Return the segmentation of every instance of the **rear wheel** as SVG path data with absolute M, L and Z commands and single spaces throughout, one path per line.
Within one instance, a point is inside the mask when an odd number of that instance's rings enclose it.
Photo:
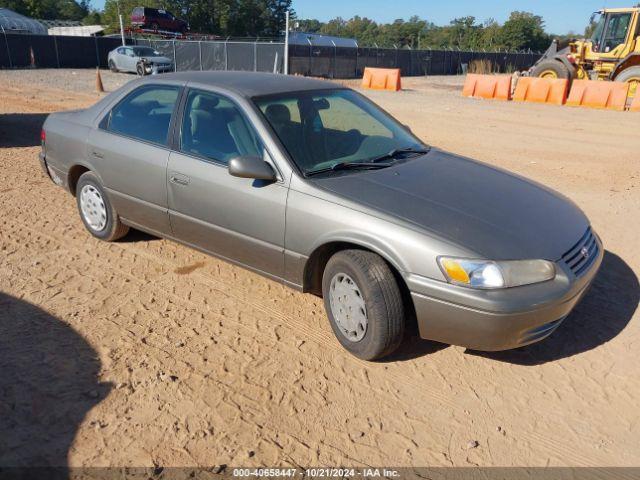
M 626 69 L 615 78 L 615 81 L 621 82 L 625 82 L 630 84 L 629 91 L 629 97 L 634 98 L 638 91 L 638 87 L 640 84 L 640 66 L 634 66 Z
M 91 172 L 86 172 L 79 179 L 76 188 L 76 196 L 78 209 L 82 220 L 87 230 L 94 236 L 105 241 L 113 241 L 123 237 L 128 233 L 129 227 L 125 225 L 121 222 L 117 213 L 108 198 L 105 191 L 96 175 Z
M 405 323 L 405 310 L 401 292 L 393 273 L 385 261 L 375 253 L 362 250 L 345 250 L 335 254 L 328 262 L 323 275 L 322 286 L 325 308 L 335 335 L 344 348 L 354 355 L 365 360 L 374 360 L 390 354 L 399 346 L 403 338 Z
M 533 74 L 534 77 L 553 79 L 572 79 L 572 72 L 561 62 L 557 60 L 546 60 L 537 65 L 534 69 Z

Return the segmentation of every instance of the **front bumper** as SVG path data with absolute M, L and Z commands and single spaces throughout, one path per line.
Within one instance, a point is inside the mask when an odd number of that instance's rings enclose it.
M 601 242 L 598 238 L 598 256 L 587 271 L 577 278 L 561 261 L 557 263 L 558 274 L 554 280 L 538 284 L 499 290 L 475 290 L 413 275 L 405 277 L 414 303 L 420 335 L 423 338 L 482 351 L 496 351 L 516 348 L 542 340 L 555 331 L 587 292 L 601 264 L 604 254 Z
M 41 151 L 39 154 L 39 162 L 45 175 L 54 183 L 59 186 L 64 186 L 65 183 L 63 179 L 64 175 L 59 171 L 47 163 L 45 154 Z
M 151 67 L 152 73 L 165 73 L 174 72 L 175 68 L 172 64 L 166 64 L 162 65 L 158 64 L 152 64 Z

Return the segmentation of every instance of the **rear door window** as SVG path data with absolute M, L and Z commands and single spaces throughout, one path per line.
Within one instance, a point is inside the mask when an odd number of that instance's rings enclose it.
M 163 145 L 167 144 L 169 128 L 171 119 L 179 93 L 179 86 L 145 86 L 137 89 L 114 107 L 110 113 L 106 129 L 112 132 L 156 144 Z

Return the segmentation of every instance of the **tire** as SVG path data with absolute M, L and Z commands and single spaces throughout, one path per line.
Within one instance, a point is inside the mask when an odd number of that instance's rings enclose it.
M 113 60 L 109 60 L 108 65 L 111 72 L 116 73 L 118 72 L 118 68 L 116 66 L 114 61 Z
M 76 188 L 76 197 L 78 210 L 82 221 L 88 231 L 95 237 L 108 242 L 117 240 L 125 236 L 129 231 L 129 227 L 123 224 L 96 175 L 91 172 L 86 172 L 79 179 Z M 99 211 L 104 208 L 104 226 L 91 221 L 102 217 Z M 83 212 L 83 202 L 85 202 L 85 209 L 97 213 L 90 218 Z M 94 208 L 92 209 L 92 205 L 87 203 L 90 199 L 93 203 Z
M 640 66 L 636 66 L 625 69 L 613 80 L 619 82 L 636 83 L 630 87 L 629 97 L 634 98 L 638 93 L 638 86 L 640 86 Z
M 542 77 L 562 79 L 573 79 L 573 73 L 567 68 L 565 64 L 558 60 L 545 60 L 535 67 L 532 74 L 533 77 Z
M 145 69 L 142 63 L 138 62 L 136 66 L 136 73 L 140 76 L 145 76 L 146 74 Z
M 405 326 L 405 307 L 399 286 L 389 265 L 376 254 L 366 250 L 342 250 L 330 258 L 323 273 L 322 288 L 325 307 L 331 326 L 337 339 L 345 349 L 358 358 L 365 360 L 375 360 L 390 354 L 402 343 Z M 354 328 L 349 322 L 347 311 L 352 312 L 349 306 L 356 310 L 362 308 L 356 318 L 365 319 L 366 324 L 364 330 L 361 322 Z M 334 311 L 342 321 L 334 316 Z M 350 325 L 346 330 L 344 325 Z

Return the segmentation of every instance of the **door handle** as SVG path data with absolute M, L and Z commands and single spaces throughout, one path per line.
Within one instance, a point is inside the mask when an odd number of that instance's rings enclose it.
M 187 176 L 182 174 L 172 172 L 169 179 L 172 183 L 185 186 L 189 184 L 191 179 Z

